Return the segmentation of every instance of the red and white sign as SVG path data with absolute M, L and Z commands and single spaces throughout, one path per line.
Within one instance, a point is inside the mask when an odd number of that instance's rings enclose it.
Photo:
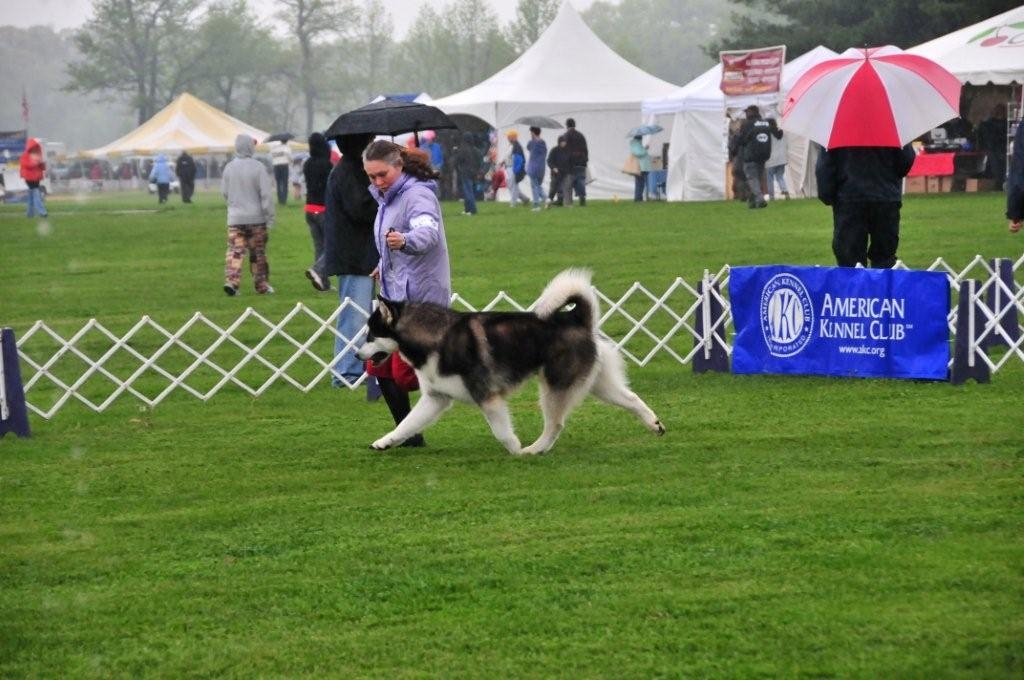
M 756 95 L 779 92 L 783 66 L 785 61 L 785 46 L 780 46 L 747 50 L 721 51 L 720 56 L 722 68 L 722 77 L 720 88 L 726 96 Z

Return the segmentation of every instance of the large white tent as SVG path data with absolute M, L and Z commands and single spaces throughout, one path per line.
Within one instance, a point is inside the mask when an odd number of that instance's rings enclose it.
M 735 115 L 751 103 L 764 108 L 772 108 L 784 101 L 785 94 L 801 75 L 817 63 L 838 56 L 835 52 L 821 45 L 784 64 L 780 93 L 726 98 L 720 88 L 722 71 L 721 64 L 716 65 L 686 85 L 667 96 L 645 99 L 642 106 L 643 114 L 649 119 L 653 119 L 671 130 L 666 191 L 669 200 L 723 200 L 726 196 L 726 180 L 728 124 L 726 106 Z M 816 195 L 813 169 L 814 155 L 806 137 L 787 135 L 788 159 L 786 177 L 791 194 L 807 196 Z
M 627 130 L 640 124 L 640 102 L 646 98 L 665 96 L 678 87 L 651 75 L 628 62 L 601 41 L 588 27 L 570 3 L 566 0 L 552 23 L 531 47 L 509 66 L 469 89 L 435 100 L 431 103 L 450 115 L 461 114 L 474 116 L 499 129 L 513 127 L 517 118 L 529 115 L 545 115 L 563 122 L 569 117 L 575 118 L 577 127 L 587 138 L 592 182 L 588 187 L 588 197 L 605 198 L 632 196 L 633 178 L 620 172 L 628 151 Z M 560 131 L 545 130 L 544 135 L 550 149 Z M 499 135 L 499 155 L 503 157 L 508 149 L 503 135 Z
M 984 85 L 990 83 L 997 85 L 1024 84 L 1024 5 L 1006 12 L 911 48 L 906 51 L 934 60 L 955 75 L 963 84 Z

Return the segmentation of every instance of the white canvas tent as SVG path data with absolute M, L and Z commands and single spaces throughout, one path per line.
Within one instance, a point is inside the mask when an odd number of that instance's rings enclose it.
M 906 50 L 933 60 L 955 75 L 963 84 L 984 85 L 990 83 L 995 85 L 1024 84 L 1024 5 Z
M 720 88 L 722 65 L 718 64 L 666 97 L 644 99 L 642 109 L 646 119 L 654 119 L 671 130 L 666 191 L 669 200 L 723 200 L 726 196 L 727 134 L 726 99 Z M 728 104 L 735 114 L 752 103 L 762 107 L 773 107 L 784 100 L 785 93 L 807 69 L 820 62 L 837 56 L 835 52 L 821 45 L 785 64 L 782 75 L 781 93 L 729 98 Z M 806 138 L 789 135 L 787 139 L 789 160 L 786 174 L 787 184 L 794 195 L 816 196 L 813 172 L 814 156 Z
M 628 151 L 627 131 L 640 123 L 640 102 L 646 98 L 665 96 L 678 87 L 646 73 L 619 56 L 592 32 L 570 3 L 566 0 L 552 23 L 531 47 L 509 66 L 475 86 L 431 102 L 449 115 L 462 114 L 474 116 L 499 129 L 513 127 L 515 119 L 528 115 L 546 115 L 562 122 L 569 117 L 575 118 L 578 129 L 587 137 L 592 182 L 588 187 L 588 196 L 596 198 L 632 196 L 633 178 L 620 172 Z M 544 137 L 551 149 L 559 131 L 545 130 Z M 499 158 L 509 152 L 503 135 L 499 135 Z
M 161 152 L 172 153 L 184 150 L 199 154 L 221 152 L 233 152 L 235 140 L 238 134 L 247 134 L 260 142 L 267 137 L 268 133 L 238 120 L 188 93 L 183 93 L 147 121 L 126 135 L 102 147 L 84 152 L 86 156 L 99 157 L 150 155 Z

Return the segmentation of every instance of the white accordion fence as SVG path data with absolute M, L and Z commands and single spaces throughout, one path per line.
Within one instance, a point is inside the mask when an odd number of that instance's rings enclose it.
M 352 390 L 362 385 L 366 376 L 349 383 L 333 372 L 335 338 L 340 338 L 346 349 L 360 346 L 363 337 L 345 338 L 335 328 L 340 311 L 350 305 L 364 315 L 369 314 L 348 299 L 325 318 L 299 303 L 280 320 L 270 319 L 251 307 L 226 327 L 198 312 L 178 328 L 169 329 L 146 315 L 126 331 L 117 333 L 93 318 L 68 337 L 37 320 L 17 341 L 27 405 L 31 412 L 48 420 L 73 399 L 100 413 L 122 397 L 132 397 L 151 409 L 179 390 L 205 402 L 227 387 L 240 389 L 255 398 L 280 382 L 306 393 L 329 381 Z M 728 265 L 713 275 L 706 271 L 696 287 L 678 277 L 664 292 L 654 292 L 638 282 L 616 297 L 595 289 L 602 306 L 601 330 L 615 341 L 626 359 L 641 367 L 663 355 L 683 365 L 705 363 L 715 354 L 723 358 L 731 354 L 732 319 L 728 297 Z M 947 274 L 954 301 L 947 321 L 959 355 L 961 343 L 966 343 L 965 365 L 982 370 L 986 376 L 1015 360 L 1024 361 L 1024 338 L 1019 321 L 1024 314 L 1024 286 L 1016 282 L 1024 269 L 1024 254 L 1017 260 L 988 261 L 979 255 L 959 272 L 939 258 L 927 269 Z M 456 293 L 451 306 L 461 310 L 526 309 L 530 307 L 501 292 L 479 309 Z M 974 310 L 965 321 L 961 310 Z

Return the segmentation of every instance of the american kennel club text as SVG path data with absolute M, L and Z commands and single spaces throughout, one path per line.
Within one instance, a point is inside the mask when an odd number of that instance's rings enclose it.
M 906 322 L 906 301 L 902 298 L 836 296 L 825 292 L 820 307 L 816 312 L 809 293 L 801 280 L 792 274 L 784 273 L 773 277 L 764 287 L 761 298 L 761 323 L 764 339 L 770 353 L 777 357 L 792 357 L 805 348 L 813 336 L 816 327 L 818 337 L 824 339 L 886 341 L 902 341 L 914 325 Z
M 905 300 L 901 298 L 834 297 L 826 293 L 823 300 L 819 323 L 819 336 L 825 338 L 850 339 L 885 341 L 889 340 L 898 341 L 905 339 L 908 331 L 912 329 L 912 324 L 906 324 Z

